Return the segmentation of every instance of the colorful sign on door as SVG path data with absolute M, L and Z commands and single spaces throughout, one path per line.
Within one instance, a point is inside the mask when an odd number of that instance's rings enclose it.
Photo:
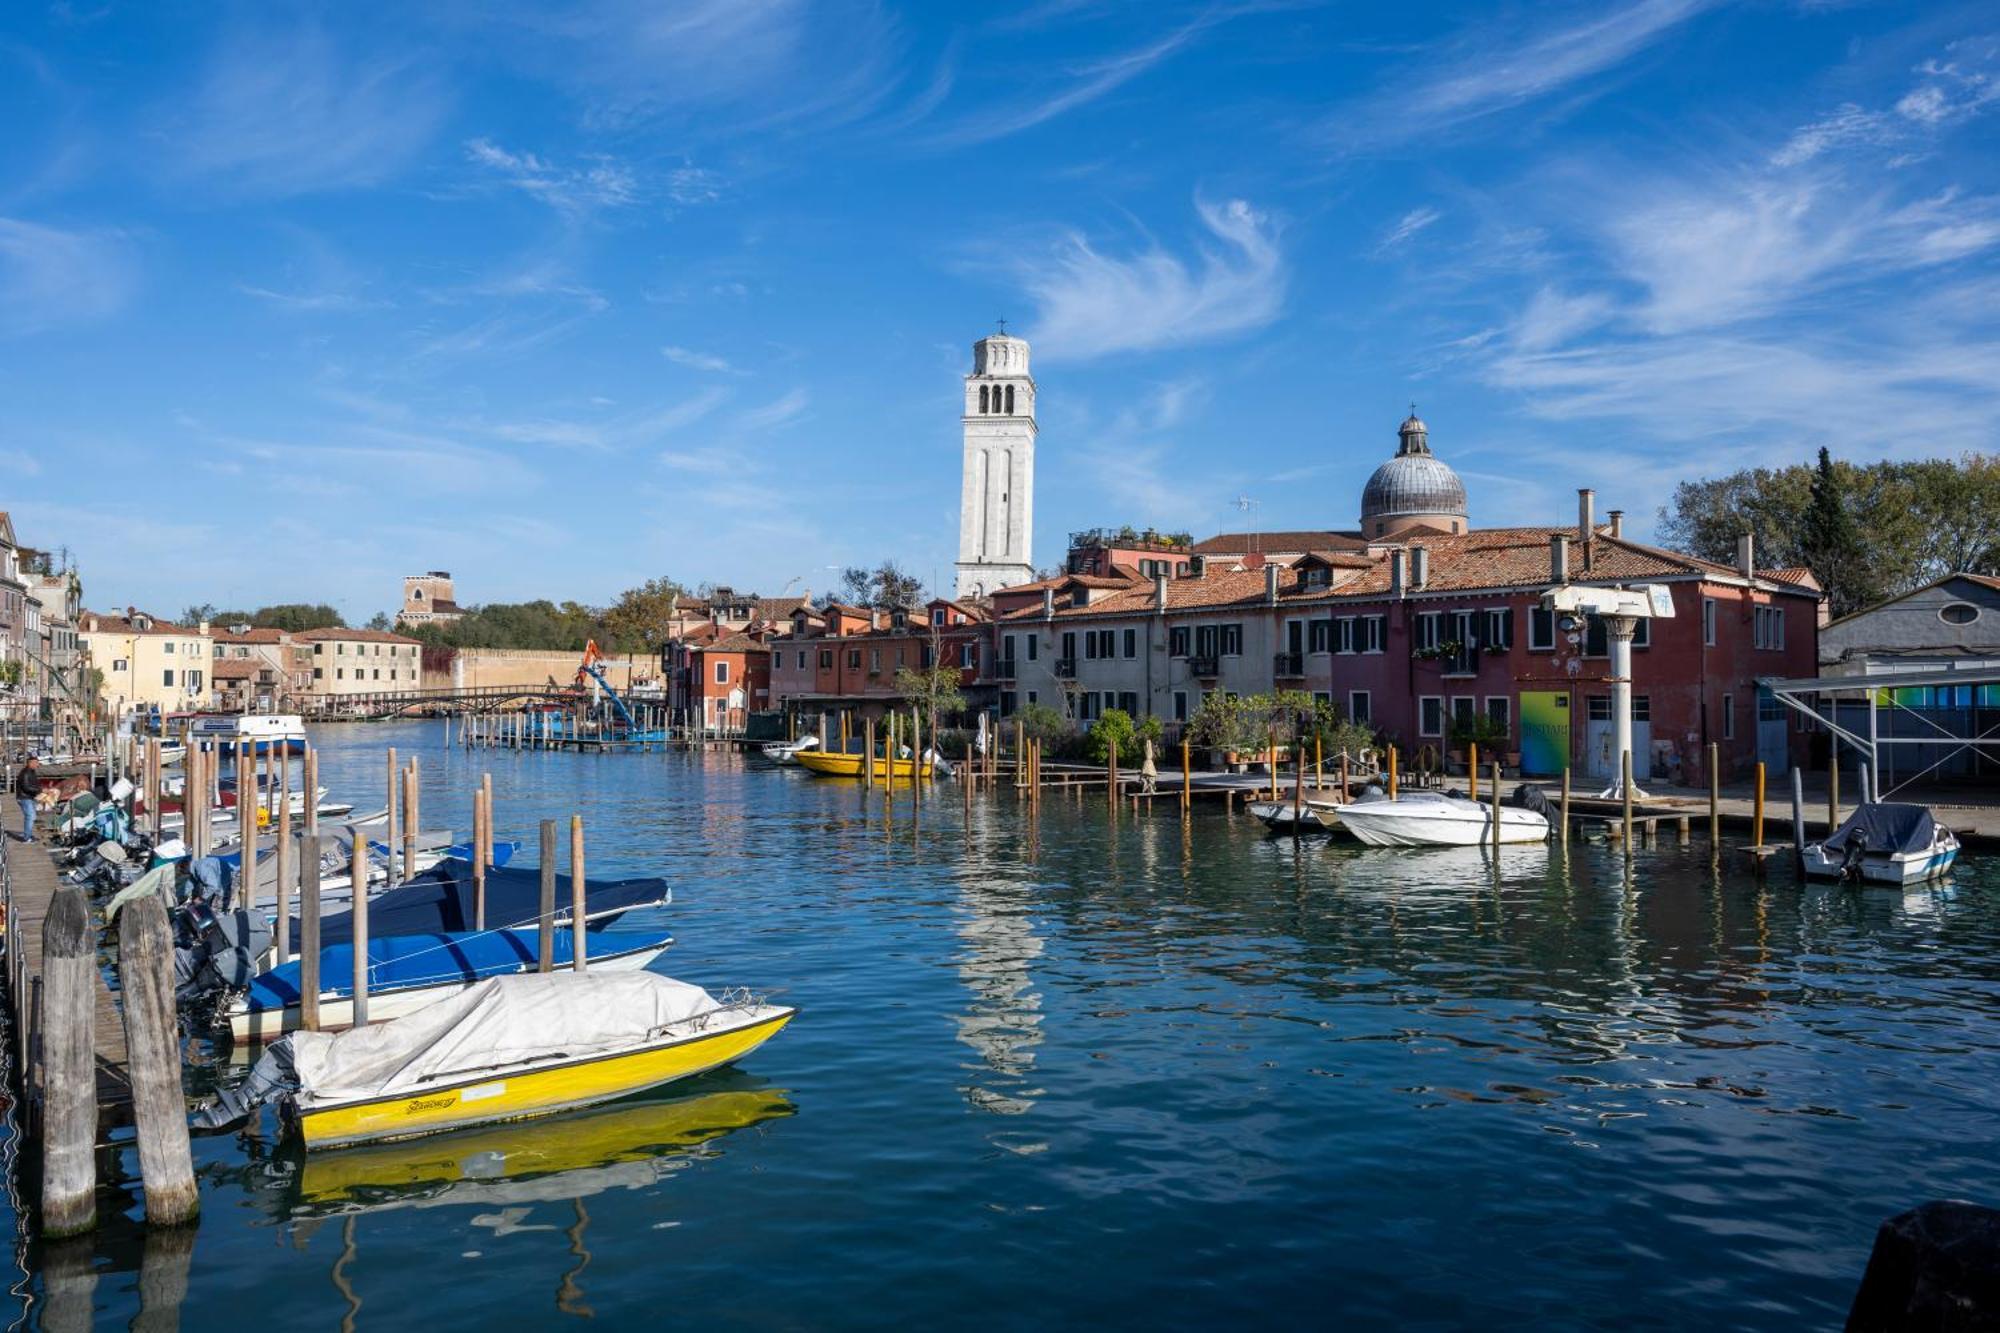
M 1559 774 L 1568 762 L 1570 752 L 1569 731 L 1569 699 L 1567 691 L 1523 691 L 1520 696 L 1521 768 L 1524 775 L 1551 776 Z

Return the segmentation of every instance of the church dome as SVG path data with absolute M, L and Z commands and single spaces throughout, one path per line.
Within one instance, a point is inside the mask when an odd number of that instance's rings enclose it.
M 1399 452 L 1375 471 L 1363 488 L 1361 526 L 1364 537 L 1373 538 L 1391 535 L 1398 530 L 1422 524 L 1458 534 L 1468 528 L 1468 502 L 1463 482 L 1449 466 L 1431 454 L 1426 427 L 1413 411 L 1399 429 Z

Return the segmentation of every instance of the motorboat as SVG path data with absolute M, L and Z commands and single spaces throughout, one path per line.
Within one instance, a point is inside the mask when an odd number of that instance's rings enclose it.
M 807 750 L 816 749 L 819 745 L 818 736 L 809 735 L 790 741 L 767 743 L 761 747 L 762 756 L 773 763 L 784 765 L 796 764 L 798 755 Z
M 470 859 L 451 857 L 409 881 L 368 897 L 368 932 L 376 937 L 432 932 L 469 932 L 479 929 L 479 896 Z M 490 867 L 484 875 L 485 927 L 492 929 L 536 927 L 541 917 L 541 876 L 538 868 Z M 673 898 L 666 882 L 654 876 L 619 880 L 586 880 L 584 887 L 584 918 L 586 925 L 604 925 L 635 909 L 664 906 Z M 345 942 L 353 938 L 352 908 L 320 918 L 321 946 Z M 573 902 L 565 884 L 556 904 L 555 924 L 566 928 Z M 295 943 L 302 939 L 301 921 L 292 919 L 287 937 Z
M 535 971 L 539 968 L 539 930 L 533 928 L 466 932 L 434 932 L 371 938 L 368 942 L 368 1013 L 372 1022 L 411 1014 L 494 976 Z M 294 959 L 256 977 L 224 1011 L 235 1042 L 269 1041 L 302 1026 L 301 961 Z M 668 930 L 585 929 L 586 960 L 590 969 L 610 972 L 644 970 L 673 943 Z M 321 1031 L 353 1026 L 353 945 L 349 942 L 321 948 L 318 1021 Z M 552 965 L 565 969 L 574 965 L 574 931 L 565 929 L 552 932 Z
M 1935 819 L 1928 807 L 1911 803 L 1863 802 L 1830 838 L 1804 846 L 1801 855 L 1805 874 L 1812 878 L 1860 880 L 1869 883 L 1904 885 L 1926 881 L 1949 872 L 1961 848 L 1954 834 Z
M 1412 792 L 1393 798 L 1385 796 L 1342 804 L 1315 803 L 1314 809 L 1331 814 L 1363 843 L 1377 847 L 1472 846 L 1493 842 L 1494 807 L 1453 794 L 1433 792 Z M 1536 809 L 1502 803 L 1498 810 L 1500 843 L 1529 843 L 1547 840 L 1550 829 L 1549 820 Z
M 854 778 L 862 776 L 865 764 L 871 771 L 874 781 L 885 781 L 891 777 L 899 781 L 910 781 L 914 775 L 932 776 L 934 757 L 927 753 L 920 766 L 916 758 L 906 752 L 892 760 L 880 754 L 868 756 L 857 753 L 842 753 L 815 750 L 799 751 L 794 758 L 796 763 L 819 775 Z
M 191 742 L 213 745 L 226 751 L 237 745 L 250 745 L 260 754 L 272 753 L 287 745 L 302 754 L 306 744 L 306 735 L 301 716 L 280 714 L 212 714 L 197 716 L 188 727 L 186 738 Z
M 760 1047 L 792 1020 L 797 1011 L 739 990 L 714 996 L 700 987 L 650 972 L 558 972 L 497 976 L 406 1017 L 341 1032 L 294 1032 L 271 1045 L 246 1080 L 195 1115 L 192 1127 L 209 1132 L 241 1123 L 260 1102 L 277 1099 L 283 1120 L 309 1151 L 392 1140 L 579 1109 L 682 1080 L 734 1062 Z
M 1289 799 L 1251 801 L 1247 806 L 1249 813 L 1263 822 L 1272 832 L 1285 833 L 1293 832 L 1295 826 L 1301 832 L 1324 832 L 1332 828 L 1329 820 L 1318 808 L 1302 803 L 1296 805 Z

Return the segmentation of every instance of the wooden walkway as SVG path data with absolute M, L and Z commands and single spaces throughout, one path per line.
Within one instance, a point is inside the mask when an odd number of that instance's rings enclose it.
M 21 826 L 18 804 L 8 798 L 0 821 L 6 835 L 4 842 L 7 949 L 6 987 L 14 1026 L 16 1068 L 20 1071 L 29 1123 L 37 1124 L 41 1096 L 39 1034 L 43 922 L 60 882 L 47 848 L 17 841 Z M 96 990 L 95 1035 L 100 1131 L 130 1121 L 131 1099 L 124 1020 L 100 968 Z

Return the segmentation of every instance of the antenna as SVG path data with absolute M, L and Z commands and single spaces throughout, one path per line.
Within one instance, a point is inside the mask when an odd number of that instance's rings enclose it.
M 1006 335 L 1006 329 L 1007 319 L 1001 318 L 996 321 L 999 333 L 1002 337 Z
M 1231 503 L 1234 508 L 1247 515 L 1260 508 L 1261 502 L 1250 497 L 1245 494 L 1240 494 Z M 1256 552 L 1258 545 L 1258 534 L 1253 531 L 1247 534 L 1249 552 Z

